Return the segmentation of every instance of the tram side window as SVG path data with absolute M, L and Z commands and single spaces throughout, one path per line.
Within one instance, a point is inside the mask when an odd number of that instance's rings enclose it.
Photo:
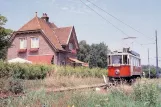
M 123 64 L 128 64 L 128 60 L 127 55 L 123 55 Z

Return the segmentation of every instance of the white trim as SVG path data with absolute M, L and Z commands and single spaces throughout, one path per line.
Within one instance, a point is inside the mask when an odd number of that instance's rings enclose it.
M 27 38 L 25 37 L 20 37 L 19 40 L 19 49 L 27 49 Z M 23 40 L 23 44 L 21 44 L 22 41 L 20 40 Z M 21 45 L 22 45 L 22 46 L 21 47 Z
M 69 34 L 68 39 L 66 44 L 68 44 L 71 36 L 71 34 L 73 30 L 73 25 L 72 28 Z
M 136 56 L 132 55 L 134 54 L 126 53 L 113 53 L 111 54 L 107 54 L 111 56 L 112 55 L 130 55 L 136 58 L 141 59 L 140 57 Z
M 33 36 L 31 37 L 30 38 L 31 41 L 30 48 L 39 48 L 40 46 L 40 42 L 39 37 L 35 36 Z

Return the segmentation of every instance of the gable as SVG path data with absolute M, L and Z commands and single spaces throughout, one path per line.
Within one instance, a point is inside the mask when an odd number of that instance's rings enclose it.
M 68 45 L 69 41 L 71 37 L 72 34 L 74 39 L 75 42 L 74 42 L 78 50 L 78 48 L 79 48 L 77 39 L 75 31 L 74 26 L 68 27 L 64 27 L 58 28 L 55 24 L 50 22 L 46 20 L 44 20 L 45 17 L 50 18 L 46 16 L 48 15 L 46 13 L 45 16 L 41 18 L 37 17 L 37 13 L 36 16 L 28 22 L 23 26 L 16 32 L 14 33 L 12 38 L 14 38 L 14 34 L 15 35 L 18 33 L 28 33 L 36 31 L 40 31 L 44 36 L 45 38 L 56 51 L 65 51 L 62 46 L 67 45 Z
M 56 54 L 56 51 L 54 50 L 53 49 L 49 42 L 46 40 L 44 35 L 40 32 L 37 32 L 33 33 L 23 33 L 15 35 L 15 36 L 12 41 L 12 45 L 8 50 L 8 59 L 12 59 L 18 57 L 20 57 L 26 59 L 30 56 L 45 55 L 52 55 L 52 56 Z M 34 37 L 38 37 L 39 39 L 39 44 L 38 51 L 33 51 L 34 48 L 31 47 L 31 38 L 33 38 Z M 21 53 L 19 53 L 20 49 L 20 38 L 25 38 L 27 40 L 26 44 L 27 42 L 27 47 L 25 52 Z
M 62 50 L 62 51 L 64 50 L 59 42 L 58 38 L 56 36 L 54 31 L 53 33 L 53 28 L 57 28 L 57 26 L 53 23 L 47 22 L 41 18 L 40 18 L 36 16 L 35 17 L 19 29 L 17 32 L 26 32 L 36 30 L 41 30 L 44 35 L 45 35 L 47 39 L 51 44 L 52 45 L 53 45 L 52 47 L 56 50 Z
M 62 27 L 64 28 L 60 28 L 54 29 L 54 31 L 61 45 L 67 45 L 68 43 L 68 38 L 70 37 L 73 27 Z
M 77 38 L 74 27 L 73 27 L 72 31 L 67 41 L 68 44 L 71 42 L 74 44 L 76 49 L 79 49 L 79 46 Z

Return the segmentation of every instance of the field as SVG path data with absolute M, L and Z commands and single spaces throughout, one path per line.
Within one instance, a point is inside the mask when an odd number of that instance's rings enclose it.
M 56 92 L 49 92 L 51 93 L 46 92 L 44 88 L 40 88 L 39 90 L 35 90 L 28 92 L 25 96 L 17 97 L 13 98 L 11 97 L 7 99 L 2 99 L 0 100 L 1 104 L 2 107 L 6 107 L 4 106 L 11 107 L 42 107 L 40 106 L 47 107 L 97 107 L 160 107 L 161 105 L 161 88 L 159 84 L 158 80 L 151 80 L 143 79 L 141 80 L 137 80 L 137 82 L 131 86 L 125 84 L 121 84 L 115 87 L 112 87 L 106 90 L 102 91 L 95 91 L 95 89 L 78 90 L 76 91 L 59 92 L 55 93 Z
M 102 75 L 107 75 L 106 69 L 94 68 L 93 69 L 78 67 L 74 68 L 70 67 L 62 67 L 42 65 L 25 65 L 17 64 L 14 68 L 10 65 L 2 63 L 0 67 L 1 73 L 6 74 L 4 75 L 1 74 L 0 82 L 1 80 L 0 89 L 0 107 L 161 107 L 161 79 L 151 79 L 151 80 L 143 78 L 140 80 L 138 80 L 131 86 L 124 83 L 105 89 L 101 88 L 98 92 L 95 88 L 91 89 L 76 90 L 72 91 L 58 92 L 53 92 L 54 89 L 69 87 L 74 87 L 84 85 L 92 85 L 97 84 L 104 83 Z M 5 94 L 9 97 L 2 98 Z M 33 76 L 37 76 L 37 78 L 33 78 Z M 12 95 L 17 95 L 16 97 Z M 40 71 L 38 72 L 35 71 Z

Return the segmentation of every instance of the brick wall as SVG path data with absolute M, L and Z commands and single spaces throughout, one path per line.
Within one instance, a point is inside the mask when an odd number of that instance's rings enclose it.
M 26 34 L 17 34 L 14 39 L 12 43 L 12 46 L 8 49 L 8 53 L 7 56 L 8 60 L 18 57 L 25 59 L 29 59 L 30 55 L 31 57 L 36 56 L 34 57 L 39 56 L 49 56 L 54 55 L 54 63 L 57 64 L 57 58 L 56 54 L 49 44 L 48 43 L 41 33 L 30 33 Z M 31 37 L 39 37 L 39 48 L 37 52 L 30 52 L 31 42 Z M 21 38 L 24 37 L 27 39 L 27 52 L 23 53 L 19 53 L 18 50 L 19 52 L 20 43 L 19 38 Z

